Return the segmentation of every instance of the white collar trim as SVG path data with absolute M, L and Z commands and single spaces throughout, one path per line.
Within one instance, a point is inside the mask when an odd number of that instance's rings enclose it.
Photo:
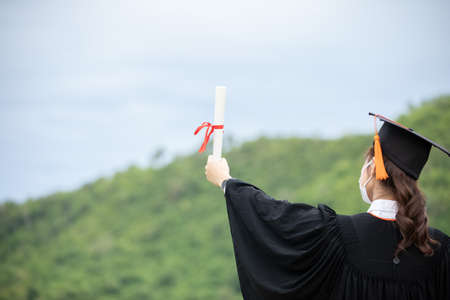
M 398 205 L 397 201 L 393 200 L 383 199 L 376 199 L 372 201 L 370 206 L 367 212 L 372 214 L 378 217 L 388 219 L 396 219 L 396 215 L 398 211 Z

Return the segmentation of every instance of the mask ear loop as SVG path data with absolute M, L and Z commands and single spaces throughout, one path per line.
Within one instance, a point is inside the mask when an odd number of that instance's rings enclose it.
M 366 168 L 373 163 L 374 159 L 374 157 L 372 157 L 370 161 L 366 163 L 367 164 L 363 167 Z
M 363 185 L 365 187 L 372 178 L 373 177 L 371 173 L 368 179 Z M 373 157 L 370 161 L 370 162 L 367 163 L 364 168 L 366 168 L 372 164 L 373 162 Z

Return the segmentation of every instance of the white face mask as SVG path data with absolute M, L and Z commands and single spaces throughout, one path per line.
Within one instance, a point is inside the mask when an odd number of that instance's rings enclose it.
M 361 186 L 361 181 L 362 175 L 365 169 L 370 166 L 373 162 L 373 158 L 372 157 L 371 161 L 364 165 L 361 171 L 361 176 L 358 182 L 361 194 L 363 201 L 369 204 L 371 204 L 371 202 L 369 198 L 367 193 L 366 186 L 371 179 L 372 179 L 372 175 L 370 175 L 369 179 L 362 185 Z

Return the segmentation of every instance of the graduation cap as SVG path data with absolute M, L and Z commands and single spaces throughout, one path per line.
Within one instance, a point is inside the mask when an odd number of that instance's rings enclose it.
M 450 152 L 442 146 L 419 134 L 412 129 L 378 114 L 369 112 L 369 115 L 374 116 L 375 134 L 373 143 L 376 169 L 376 179 L 383 180 L 389 177 L 385 169 L 383 159 L 383 154 L 397 166 L 407 174 L 416 180 L 419 178 L 420 173 L 428 159 L 432 145 L 450 156 Z M 376 122 L 377 118 L 384 122 L 378 133 L 377 130 Z

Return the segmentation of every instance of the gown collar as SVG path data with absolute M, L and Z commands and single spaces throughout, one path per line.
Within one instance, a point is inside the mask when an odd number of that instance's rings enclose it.
M 367 212 L 378 218 L 391 221 L 395 221 L 397 212 L 398 212 L 398 205 L 397 201 L 393 200 L 383 199 L 376 199 L 372 201 L 370 206 Z

